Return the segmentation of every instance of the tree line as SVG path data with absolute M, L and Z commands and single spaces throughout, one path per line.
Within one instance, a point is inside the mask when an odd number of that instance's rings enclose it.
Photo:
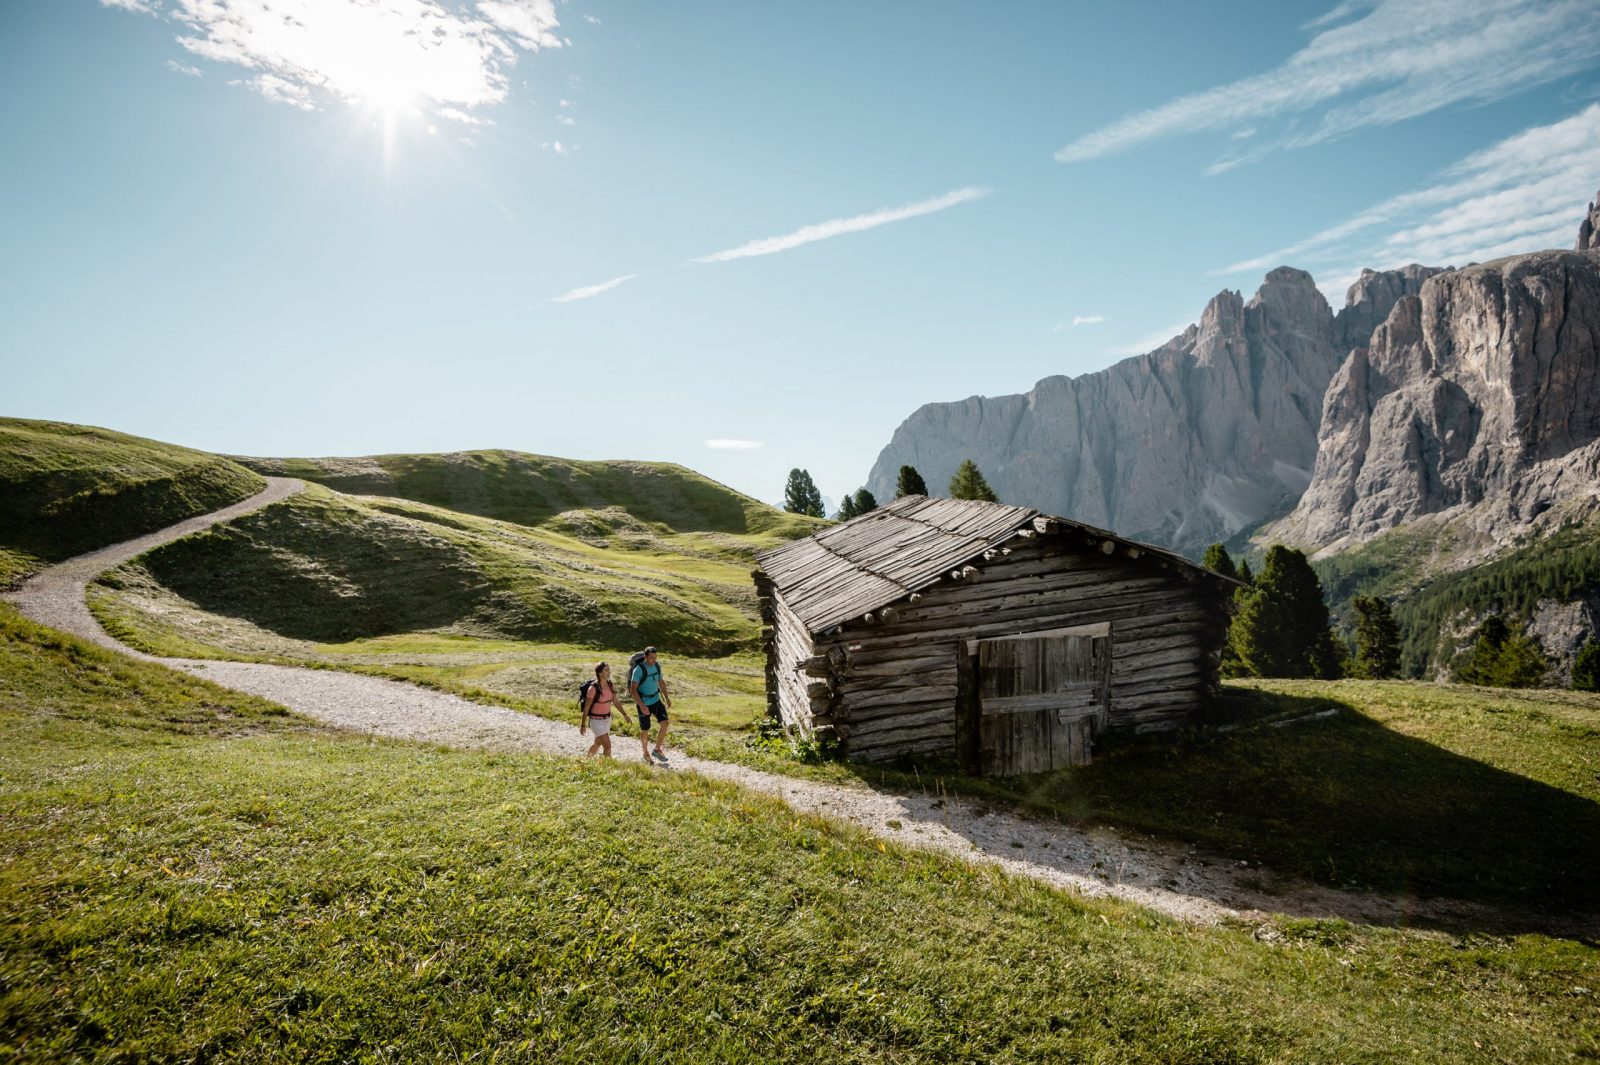
M 784 511 L 821 518 L 826 516 L 823 498 L 808 470 L 794 467 L 789 473 L 784 492 Z M 975 463 L 968 459 L 963 461 L 949 482 L 948 494 L 951 499 L 998 502 L 998 498 Z M 837 520 L 847 521 L 870 512 L 878 507 L 877 499 L 865 486 L 845 495 L 833 517 Z M 901 465 L 897 475 L 896 499 L 909 495 L 929 495 L 927 484 L 919 472 L 913 465 Z
M 1318 577 L 1303 552 L 1277 544 L 1267 551 L 1260 575 L 1252 575 L 1247 564 L 1236 565 L 1221 543 L 1209 546 L 1202 563 L 1214 572 L 1245 582 L 1235 594 L 1235 612 L 1230 625 L 1222 665 L 1225 676 L 1337 679 L 1343 677 L 1390 679 L 1403 675 L 1400 631 L 1389 602 L 1378 596 L 1356 595 L 1349 601 L 1353 616 L 1354 649 L 1336 634 Z M 1499 613 L 1490 613 L 1473 632 L 1469 647 L 1454 665 L 1453 679 L 1466 684 L 1518 688 L 1541 686 L 1551 665 L 1537 639 Z M 1577 656 L 1572 673 L 1573 689 L 1600 691 L 1600 640 L 1590 638 Z

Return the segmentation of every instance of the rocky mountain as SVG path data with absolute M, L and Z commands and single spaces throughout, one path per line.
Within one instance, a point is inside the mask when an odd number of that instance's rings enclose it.
M 1291 515 L 1270 530 L 1273 537 L 1318 549 L 1356 544 L 1425 515 L 1461 519 L 1483 537 L 1502 541 L 1557 505 L 1593 498 L 1600 483 L 1600 251 L 1549 251 L 1503 259 L 1430 278 L 1416 295 L 1400 297 L 1366 346 L 1353 350 L 1333 377 L 1324 399 L 1315 467 L 1309 486 Z
M 1412 265 L 1401 270 L 1362 273 L 1336 316 L 1306 272 L 1285 267 L 1273 270 L 1248 302 L 1239 291 L 1223 291 L 1210 301 L 1197 323 L 1154 351 L 1077 378 L 1047 377 L 1025 394 L 924 405 L 903 422 L 875 463 L 867 485 L 879 499 L 892 498 L 899 465 L 914 464 L 937 492 L 964 458 L 973 458 L 1002 499 L 1085 521 L 1198 556 L 1205 546 L 1291 508 L 1311 480 L 1324 392 L 1351 348 L 1362 345 L 1400 299 L 1414 297 L 1436 269 Z
M 1600 248 L 1600 193 L 1597 193 L 1596 201 L 1589 204 L 1587 215 L 1580 224 L 1575 250 L 1582 251 Z

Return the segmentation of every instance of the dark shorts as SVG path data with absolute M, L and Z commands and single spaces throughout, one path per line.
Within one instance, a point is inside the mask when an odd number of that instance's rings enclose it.
M 656 720 L 664 723 L 668 721 L 668 711 L 664 702 L 643 703 L 638 709 L 638 716 L 639 728 L 641 732 L 648 732 L 651 727 L 651 716 L 653 715 Z

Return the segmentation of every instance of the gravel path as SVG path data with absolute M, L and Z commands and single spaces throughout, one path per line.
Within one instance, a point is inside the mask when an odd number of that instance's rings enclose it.
M 1337 892 L 1306 884 L 1264 895 L 1256 886 L 1262 872 L 1173 844 L 1019 817 L 959 798 L 885 792 L 863 787 L 814 782 L 675 754 L 671 765 L 778 797 L 796 810 L 850 822 L 881 838 L 982 863 L 1084 895 L 1123 898 L 1187 921 L 1209 925 L 1228 918 L 1253 920 L 1272 912 L 1309 916 L 1340 916 L 1363 922 L 1390 924 L 1416 920 L 1474 923 L 1488 913 L 1476 907 L 1433 903 L 1425 911 L 1406 901 Z M 264 697 L 326 724 L 361 732 L 451 746 L 578 756 L 588 747 L 573 726 L 474 702 L 401 682 L 333 671 L 253 663 L 157 658 L 122 646 L 105 633 L 84 605 L 85 587 L 96 575 L 157 546 L 290 497 L 305 487 L 299 480 L 268 477 L 269 487 L 254 498 L 147 536 L 99 550 L 45 570 L 6 597 L 31 619 L 138 658 L 185 670 L 231 688 Z M 630 737 L 617 736 L 614 747 L 625 759 L 636 751 Z

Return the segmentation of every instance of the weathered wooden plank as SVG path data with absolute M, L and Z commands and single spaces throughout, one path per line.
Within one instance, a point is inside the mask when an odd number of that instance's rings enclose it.
M 955 725 L 955 708 L 953 704 L 948 706 L 936 707 L 915 713 L 888 716 L 864 721 L 851 720 L 846 727 L 848 736 L 855 739 L 865 736 L 902 729 L 914 729 L 926 733 L 931 725 L 940 728 L 948 727 L 953 737 Z
M 1114 639 L 1125 619 L 1166 611 L 1169 622 L 1194 621 L 1206 618 L 1208 611 L 1189 603 L 1167 603 L 1156 597 L 1137 601 L 1098 600 L 1087 604 L 1067 602 L 1056 608 L 1015 611 L 986 611 L 959 624 L 920 631 L 877 631 L 870 635 L 860 632 L 848 632 L 841 640 L 847 644 L 860 644 L 863 652 L 882 653 L 894 648 L 914 647 L 924 643 L 936 643 L 1009 634 L 1028 630 L 1112 622 Z
M 852 711 L 883 705 L 924 701 L 945 700 L 953 705 L 956 693 L 955 673 L 952 669 L 948 683 L 889 690 L 881 690 L 869 688 L 840 693 L 839 705 Z

